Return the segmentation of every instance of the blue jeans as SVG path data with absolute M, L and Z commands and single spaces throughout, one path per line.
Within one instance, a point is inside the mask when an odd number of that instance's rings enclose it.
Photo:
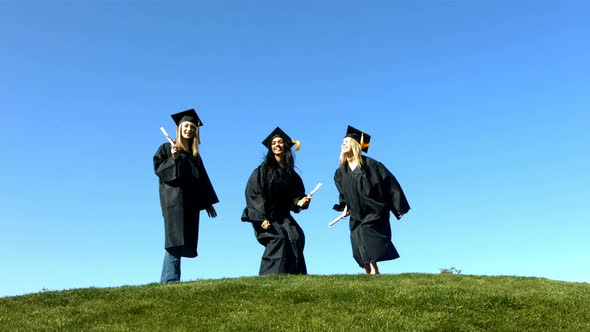
M 165 250 L 165 255 L 163 264 L 161 277 L 160 281 L 161 283 L 176 282 L 180 281 L 181 269 L 181 255 L 173 255 L 166 251 Z

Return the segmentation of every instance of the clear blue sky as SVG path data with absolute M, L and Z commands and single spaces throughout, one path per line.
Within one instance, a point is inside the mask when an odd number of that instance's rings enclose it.
M 589 256 L 590 146 L 590 78 L 590 4 L 586 1 L 235 1 L 0 1 L 0 106 L 1 110 L 0 235 L 0 296 L 84 287 L 105 287 L 158 282 L 163 256 L 163 223 L 151 158 L 164 139 L 158 128 L 174 129 L 170 114 L 195 107 L 202 120 L 202 156 L 221 202 L 216 207 L 219 217 L 212 220 L 202 214 L 198 259 L 183 259 L 182 280 L 256 276 L 263 247 L 256 242 L 249 224 L 240 222 L 246 181 L 266 151 L 260 143 L 276 125 L 303 143 L 295 162 L 308 190 L 323 182 L 308 211 L 295 216 L 307 234 L 306 257 L 310 274 L 362 274 L 352 258 L 347 220 L 329 229 L 326 224 L 338 214 L 330 208 L 338 200 L 333 180 L 343 135 L 349 123 L 373 136 L 369 155 L 383 162 L 401 182 L 413 209 L 400 222 L 392 220 L 393 240 L 402 258 L 379 265 L 383 273 L 439 273 L 441 268 L 457 267 L 465 274 L 533 276 L 568 281 L 590 282 Z

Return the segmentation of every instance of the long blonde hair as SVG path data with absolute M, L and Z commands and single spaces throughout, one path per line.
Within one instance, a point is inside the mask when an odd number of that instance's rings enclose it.
M 191 148 L 193 156 L 196 158 L 198 154 L 198 150 L 200 141 L 199 136 L 199 127 L 194 124 L 194 123 L 187 121 L 185 121 L 190 123 L 191 125 L 195 127 L 195 133 L 192 139 L 192 140 L 193 141 L 188 143 L 191 144 Z M 177 126 L 176 133 L 176 143 L 179 148 L 183 151 L 189 151 L 188 147 L 186 145 L 182 136 L 181 129 L 182 122 Z
M 361 146 L 359 142 L 352 138 L 350 138 L 350 145 L 353 155 L 353 159 L 355 159 L 360 167 L 363 163 L 362 159 L 361 150 Z M 348 163 L 348 159 L 347 158 L 341 150 L 340 157 L 340 165 L 344 165 Z

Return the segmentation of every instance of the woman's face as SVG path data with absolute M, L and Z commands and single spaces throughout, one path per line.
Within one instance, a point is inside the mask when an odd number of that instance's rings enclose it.
M 190 139 L 194 138 L 196 129 L 195 125 L 189 122 L 185 121 L 180 124 L 181 128 L 181 134 L 184 139 Z
M 285 144 L 282 137 L 276 137 L 272 139 L 271 144 L 271 151 L 272 151 L 274 155 L 280 155 L 284 152 L 285 148 Z
M 352 152 L 351 143 L 352 138 L 348 137 L 345 137 L 343 140 L 341 147 L 341 152 L 344 154 L 350 153 Z

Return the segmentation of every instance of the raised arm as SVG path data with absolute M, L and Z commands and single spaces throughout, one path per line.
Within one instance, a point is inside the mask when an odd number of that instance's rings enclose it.
M 172 183 L 178 179 L 180 175 L 178 164 L 172 155 L 171 150 L 171 143 L 163 143 L 158 149 L 153 158 L 154 171 L 157 176 L 163 181 L 167 183 Z

